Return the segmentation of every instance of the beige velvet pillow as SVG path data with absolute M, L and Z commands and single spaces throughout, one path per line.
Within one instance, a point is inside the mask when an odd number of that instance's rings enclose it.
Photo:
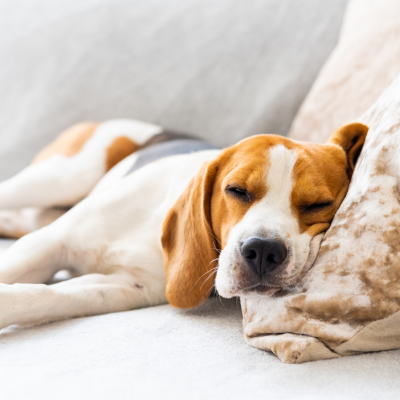
M 336 215 L 324 239 L 316 262 L 297 285 L 285 289 L 270 298 L 242 298 L 245 338 L 251 346 L 272 351 L 283 361 L 291 363 L 300 363 L 313 360 L 332 358 L 359 353 L 400 348 L 400 75 L 362 119 L 370 128 L 347 195 Z
M 347 9 L 338 45 L 322 69 L 311 90 L 294 120 L 288 136 L 294 139 L 324 143 L 334 130 L 358 117 L 368 109 L 391 83 L 400 71 L 400 0 L 351 0 Z

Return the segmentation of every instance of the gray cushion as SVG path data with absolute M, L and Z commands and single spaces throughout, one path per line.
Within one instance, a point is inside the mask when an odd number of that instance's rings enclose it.
M 320 68 L 336 43 L 347 0 L 145 0 L 34 0 L 0 0 L 0 179 L 10 176 L 22 168 L 38 150 L 65 128 L 81 120 L 102 120 L 118 117 L 130 117 L 160 124 L 167 127 L 196 134 L 222 145 L 228 145 L 248 135 L 263 132 L 286 133 L 297 110 Z

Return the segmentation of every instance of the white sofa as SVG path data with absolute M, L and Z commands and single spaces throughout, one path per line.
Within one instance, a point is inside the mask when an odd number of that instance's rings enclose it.
M 4 179 L 20 170 L 38 150 L 64 128 L 80 120 L 102 120 L 115 117 L 133 117 L 202 136 L 222 145 L 228 145 L 248 135 L 262 132 L 287 133 L 295 114 L 321 67 L 335 45 L 346 4 L 345 0 L 148 0 L 0 0 L 0 178 Z M 175 310 L 168 305 L 121 313 L 72 320 L 24 329 L 13 326 L 0 331 L 0 395 L 2 399 L 203 399 L 207 398 L 226 399 L 398 399 L 400 391 L 399 369 L 400 351 L 377 353 L 298 365 L 285 365 L 273 355 L 247 346 L 243 338 L 240 306 L 237 301 L 212 298 L 197 309 L 187 311 Z M 2 240 L 0 246 L 5 249 L 11 241 Z

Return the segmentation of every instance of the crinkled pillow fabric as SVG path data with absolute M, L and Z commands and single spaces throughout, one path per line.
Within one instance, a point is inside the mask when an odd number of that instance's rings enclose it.
M 322 243 L 320 252 L 314 265 L 297 285 L 284 289 L 272 298 L 242 299 L 245 337 L 250 345 L 274 352 L 283 362 L 300 363 L 313 360 L 332 358 L 366 352 L 400 348 L 400 104 L 400 76 L 382 95 L 373 107 L 361 118 L 370 128 L 347 195 L 336 215 Z
M 310 92 L 300 109 L 290 129 L 289 136 L 293 139 L 324 143 L 333 131 L 363 114 L 378 98 L 381 94 L 392 82 L 400 71 L 400 0 L 351 0 L 347 9 L 338 45 L 321 71 Z
M 37 152 L 63 130 L 79 121 L 101 121 L 114 118 L 131 118 L 158 124 L 168 128 L 198 135 L 220 146 L 230 145 L 249 135 L 264 132 L 286 134 L 297 110 L 309 90 L 318 72 L 337 42 L 347 0 L 81 0 L 0 0 L 0 180 L 10 176 L 24 167 Z

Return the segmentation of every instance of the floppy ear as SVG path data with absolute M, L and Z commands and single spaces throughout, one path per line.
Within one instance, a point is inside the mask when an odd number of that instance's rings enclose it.
M 166 277 L 166 297 L 171 305 L 181 308 L 191 308 L 200 304 L 207 298 L 214 283 L 214 275 L 213 268 L 217 266 L 218 253 L 217 248 L 218 244 L 212 228 L 210 208 L 212 191 L 217 170 L 217 162 L 205 163 L 169 211 L 163 223 L 161 240 L 164 254 Z
M 329 138 L 328 143 L 336 144 L 343 148 L 346 153 L 347 157 L 348 166 L 347 173 L 350 179 L 354 171 L 355 165 L 360 154 L 368 132 L 369 127 L 361 123 L 351 123 L 342 127 L 338 130 Z

